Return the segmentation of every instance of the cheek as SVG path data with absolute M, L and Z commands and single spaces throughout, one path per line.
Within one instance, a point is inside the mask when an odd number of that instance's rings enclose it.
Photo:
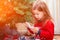
M 39 16 L 35 15 L 34 14 L 35 18 L 39 18 L 37 17 Z
M 43 14 L 40 14 L 39 17 L 42 18 L 43 16 Z
M 33 10 L 33 14 L 37 14 L 39 12 L 37 10 Z
M 40 13 L 39 16 L 40 19 L 44 17 L 43 13 Z

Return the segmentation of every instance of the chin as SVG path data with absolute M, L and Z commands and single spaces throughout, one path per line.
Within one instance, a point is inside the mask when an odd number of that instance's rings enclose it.
M 38 17 L 37 20 L 40 20 Z

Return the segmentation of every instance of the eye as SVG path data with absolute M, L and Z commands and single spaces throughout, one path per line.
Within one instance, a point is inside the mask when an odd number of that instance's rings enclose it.
M 40 15 L 38 13 L 35 15 Z

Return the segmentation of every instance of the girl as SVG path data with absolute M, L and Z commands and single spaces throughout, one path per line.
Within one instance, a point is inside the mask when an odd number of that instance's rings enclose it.
M 54 36 L 54 25 L 52 21 L 52 17 L 50 16 L 50 12 L 47 6 L 46 3 L 43 2 L 44 1 L 38 0 L 38 2 L 37 1 L 33 4 L 32 12 L 33 12 L 34 17 L 35 17 L 36 21 L 34 25 L 32 28 L 31 25 L 28 22 L 26 22 L 27 27 L 29 28 L 30 33 L 32 33 L 33 34 L 34 33 L 36 36 L 35 38 L 39 38 L 39 40 L 53 40 L 53 36 Z M 39 36 L 37 36 L 38 34 Z M 32 32 L 34 32 L 32 33 Z

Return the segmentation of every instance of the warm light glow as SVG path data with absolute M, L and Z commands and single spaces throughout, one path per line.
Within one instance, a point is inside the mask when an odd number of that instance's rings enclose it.
M 11 3 L 10 0 L 1 0 L 3 1 L 0 0 L 0 21 L 4 21 L 4 18 L 5 20 L 8 16 L 9 15 L 14 13 L 12 1 Z

